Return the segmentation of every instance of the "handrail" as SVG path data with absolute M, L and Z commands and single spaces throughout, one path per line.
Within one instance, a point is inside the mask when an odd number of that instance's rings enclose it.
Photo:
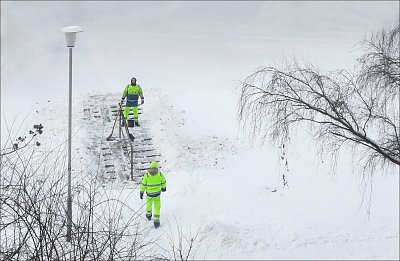
M 132 146 L 133 141 L 131 140 L 129 132 L 126 130 L 127 133 L 126 133 L 128 137 L 125 140 L 125 136 L 123 132 L 122 131 L 121 120 L 122 122 L 122 106 L 123 105 L 119 104 L 119 110 L 118 114 L 119 120 L 119 138 L 121 138 L 121 132 L 126 145 L 127 141 L 128 140 L 129 140 L 129 144 L 131 149 L 130 153 L 130 157 L 131 173 L 131 179 L 133 182 L 133 144 Z M 127 123 L 128 122 L 125 122 L 125 126 Z M 126 128 L 128 128 L 127 125 Z

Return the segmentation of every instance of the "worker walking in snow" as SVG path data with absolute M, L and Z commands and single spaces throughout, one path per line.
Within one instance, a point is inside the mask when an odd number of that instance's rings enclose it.
M 151 162 L 149 170 L 145 174 L 142 179 L 140 190 L 140 198 L 143 199 L 144 192 L 146 191 L 146 217 L 150 222 L 152 215 L 152 209 L 154 203 L 154 225 L 157 229 L 160 225 L 160 215 L 161 201 L 160 197 L 161 193 L 166 191 L 166 180 L 163 174 L 158 171 L 158 165 L 156 161 Z
M 124 118 L 123 124 L 125 123 L 128 117 L 131 110 L 133 109 L 135 126 L 140 126 L 139 122 L 138 121 L 138 105 L 139 95 L 141 99 L 141 104 L 144 104 L 144 98 L 141 86 L 136 83 L 136 79 L 134 76 L 131 80 L 131 83 L 126 86 L 123 92 L 121 103 L 122 104 L 126 96 L 127 100 L 123 114 Z

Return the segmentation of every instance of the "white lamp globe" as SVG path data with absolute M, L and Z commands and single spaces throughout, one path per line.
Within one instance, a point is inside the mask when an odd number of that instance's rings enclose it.
M 76 34 L 79 32 L 83 32 L 83 28 L 79 26 L 67 26 L 60 29 L 62 30 L 60 31 L 65 33 L 65 36 L 67 47 L 73 47 L 75 46 L 76 38 Z

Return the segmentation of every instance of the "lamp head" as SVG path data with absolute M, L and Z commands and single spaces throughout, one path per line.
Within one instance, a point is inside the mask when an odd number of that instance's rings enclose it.
M 79 26 L 66 26 L 68 27 L 63 27 L 60 31 L 65 33 L 65 36 L 67 47 L 73 47 L 75 46 L 76 38 L 76 34 L 79 32 L 83 32 L 83 28 Z

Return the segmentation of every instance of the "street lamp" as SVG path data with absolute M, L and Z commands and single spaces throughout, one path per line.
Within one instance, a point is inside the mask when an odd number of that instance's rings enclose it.
M 72 49 L 75 45 L 76 38 L 76 34 L 83 31 L 82 27 L 78 26 L 68 26 L 62 28 L 61 31 L 65 33 L 66 44 L 69 49 L 69 100 L 68 133 L 68 187 L 67 210 L 67 233 L 66 238 L 67 242 L 71 241 L 72 227 L 72 207 L 71 184 L 71 139 L 72 117 Z

